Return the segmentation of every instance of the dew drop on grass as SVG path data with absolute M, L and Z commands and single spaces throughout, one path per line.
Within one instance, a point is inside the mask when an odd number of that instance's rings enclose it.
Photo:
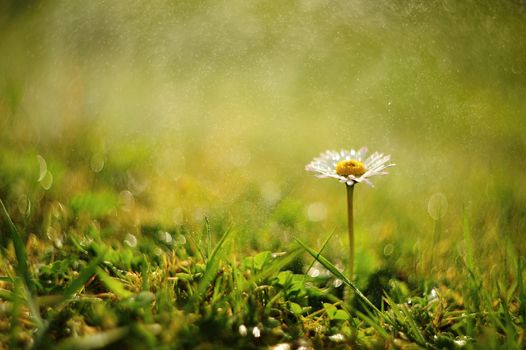
M 428 212 L 431 217 L 435 220 L 439 220 L 441 218 L 446 214 L 448 206 L 448 202 L 446 197 L 442 192 L 437 192 L 432 195 L 428 201 Z

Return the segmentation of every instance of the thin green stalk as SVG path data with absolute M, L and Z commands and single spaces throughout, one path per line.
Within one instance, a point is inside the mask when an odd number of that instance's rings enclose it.
M 354 258 L 355 254 L 354 239 L 354 230 L 353 207 L 353 195 L 354 185 L 346 185 L 347 191 L 347 200 L 348 222 L 349 248 L 349 277 L 351 281 L 353 279 L 354 267 Z
M 0 223 L 5 222 L 15 249 L 15 253 L 17 262 L 16 269 L 17 273 L 24 281 L 28 290 L 29 290 L 33 296 L 35 293 L 35 289 L 33 281 L 31 278 L 28 266 L 27 259 L 27 255 L 25 249 L 25 244 L 22 238 L 19 234 L 7 211 L 2 200 L 0 198 L 0 210 L 1 208 L 0 217 Z

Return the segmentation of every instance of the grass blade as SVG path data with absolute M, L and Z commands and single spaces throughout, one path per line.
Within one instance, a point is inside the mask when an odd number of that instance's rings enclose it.
M 356 286 L 332 264 L 329 260 L 324 257 L 318 252 L 304 244 L 303 242 L 296 238 L 294 239 L 313 257 L 319 262 L 336 277 L 349 287 L 361 298 L 364 303 L 370 307 L 380 315 L 384 315 Z
M 129 327 L 121 327 L 105 331 L 104 331 L 89 335 L 77 337 L 71 337 L 64 340 L 58 345 L 58 349 L 72 349 L 85 350 L 98 349 L 103 348 L 125 337 L 130 330 Z
M 17 273 L 23 280 L 26 286 L 33 296 L 35 292 L 34 284 L 30 276 L 24 242 L 19 234 L 6 209 L 2 200 L 0 198 L 1 213 L 3 220 L 7 225 L 10 237 L 14 245 L 17 262 Z
M 104 285 L 112 292 L 117 296 L 122 299 L 129 297 L 134 294 L 125 289 L 122 283 L 117 279 L 112 277 L 104 270 L 97 266 L 96 273 L 99 278 Z
M 406 305 L 399 305 L 390 297 L 386 293 L 385 298 L 393 313 L 397 319 L 399 324 L 404 325 L 407 331 L 408 335 L 412 337 L 418 344 L 425 347 L 426 345 L 426 340 L 415 321 L 413 316 L 409 310 Z
M 9 215 L 3 202 L 0 198 L 1 213 L 1 217 L 7 225 L 10 237 L 14 245 L 17 262 L 16 269 L 17 275 L 21 278 L 23 282 L 20 289 L 27 295 L 27 304 L 30 310 L 32 317 L 36 324 L 38 329 L 44 329 L 44 324 L 41 317 L 37 301 L 36 300 L 36 291 L 35 286 L 31 278 L 27 260 L 27 256 L 24 243 Z
M 214 278 L 219 267 L 219 262 L 217 256 L 224 244 L 231 231 L 227 230 L 220 239 L 209 256 L 206 265 L 204 274 L 202 279 L 199 283 L 197 289 L 196 296 L 200 299 L 204 293 L 208 286 Z
M 79 337 L 71 337 L 64 340 L 58 345 L 58 350 L 67 349 L 88 350 L 95 349 L 105 348 L 122 339 L 128 334 L 134 330 L 130 327 L 119 327 L 113 329 Z M 159 334 L 162 330 L 161 326 L 156 323 L 151 324 L 142 325 L 142 330 L 153 335 Z
M 332 237 L 336 231 L 337 230 L 333 230 L 328 236 L 322 244 L 321 249 L 320 247 L 319 253 L 321 254 Z M 314 265 L 314 264 L 316 261 L 316 259 L 313 259 L 312 263 L 309 266 L 306 271 L 308 272 Z M 305 277 L 306 279 L 306 274 Z
M 468 215 L 465 209 L 464 211 L 463 220 L 463 230 L 464 242 L 466 254 L 466 265 L 470 271 L 476 272 L 475 271 L 474 252 L 470 226 Z
M 522 318 L 522 323 L 523 329 L 526 334 L 526 288 L 525 290 L 522 274 L 523 276 L 523 260 L 522 256 L 518 256 L 517 261 L 517 279 L 518 283 L 519 301 L 520 305 L 519 309 L 519 313 Z
M 256 283 L 269 277 L 275 275 L 286 266 L 293 262 L 299 255 L 302 252 L 298 249 L 293 251 L 289 253 L 285 256 L 275 262 L 271 263 L 271 265 L 267 268 L 253 276 L 247 283 L 248 285 Z
M 382 337 L 387 340 L 390 336 L 389 334 L 379 322 L 377 322 L 375 316 L 371 317 L 359 311 L 355 311 L 357 316 L 368 324 L 376 330 L 380 335 Z
M 79 276 L 68 285 L 65 289 L 63 293 L 64 299 L 68 300 L 74 296 L 78 292 L 82 289 L 87 282 L 97 271 L 98 265 L 103 261 L 105 253 L 101 253 L 96 257 L 80 272 Z

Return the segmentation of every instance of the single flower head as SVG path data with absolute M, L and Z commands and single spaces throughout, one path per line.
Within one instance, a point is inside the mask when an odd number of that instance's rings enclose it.
M 329 150 L 322 153 L 308 164 L 305 169 L 317 173 L 316 176 L 322 178 L 334 178 L 350 186 L 356 183 L 365 182 L 373 187 L 373 183 L 368 179 L 373 176 L 388 174 L 384 169 L 396 165 L 389 163 L 391 156 L 376 152 L 366 159 L 367 148 L 364 147 L 357 151 L 353 149 L 349 150 L 333 151 Z

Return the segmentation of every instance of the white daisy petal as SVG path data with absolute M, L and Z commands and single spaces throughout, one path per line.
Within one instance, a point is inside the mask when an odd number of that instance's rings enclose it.
M 328 150 L 322 153 L 311 161 L 305 168 L 308 171 L 314 172 L 316 177 L 323 178 L 334 178 L 347 185 L 352 186 L 356 183 L 364 182 L 373 187 L 373 183 L 369 179 L 371 176 L 384 175 L 388 174 L 384 169 L 394 166 L 395 164 L 390 163 L 390 155 L 385 155 L 376 151 L 366 159 L 367 147 L 362 147 L 357 151 L 353 149 L 347 150 L 343 149 L 339 151 Z
M 367 152 L 367 147 L 362 147 L 358 152 L 358 160 L 363 161 L 365 158 L 365 156 Z

